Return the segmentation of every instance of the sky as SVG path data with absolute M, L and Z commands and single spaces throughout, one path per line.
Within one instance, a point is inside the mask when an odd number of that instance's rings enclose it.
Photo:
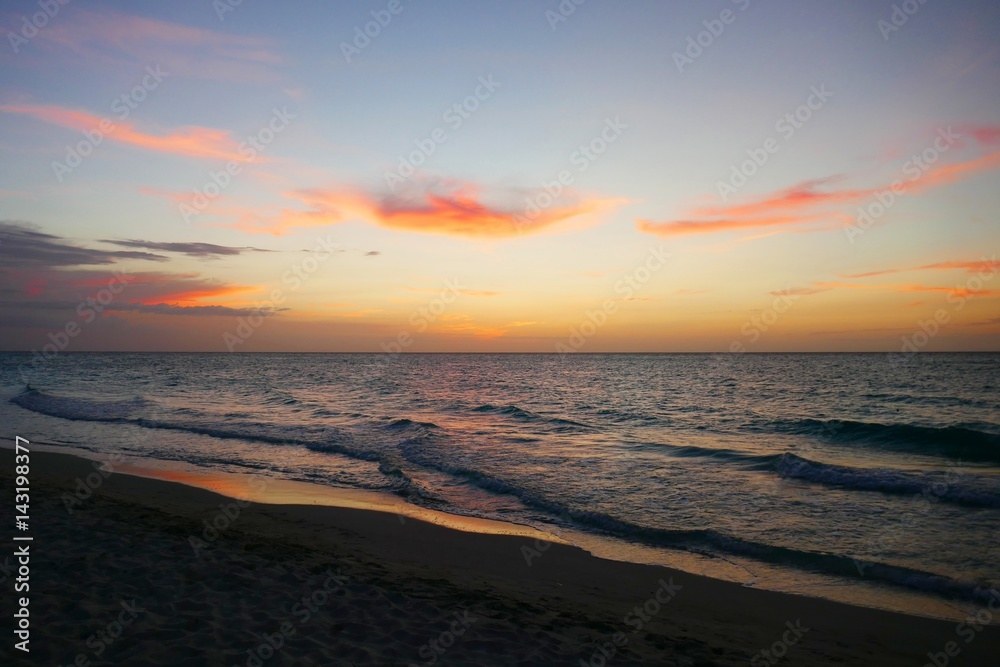
M 4 3 L 0 20 L 0 349 L 52 354 L 85 350 L 392 352 L 695 352 L 1000 350 L 1000 38 L 1000 4 L 982 1 L 624 0 L 271 2 L 226 0 L 147 3 L 42 0 Z

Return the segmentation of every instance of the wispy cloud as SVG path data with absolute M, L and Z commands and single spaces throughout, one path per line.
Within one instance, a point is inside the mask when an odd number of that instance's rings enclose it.
M 106 307 L 106 310 L 120 312 L 133 312 L 145 314 L 193 316 L 235 317 L 260 315 L 266 317 L 290 309 L 284 308 L 272 309 L 247 307 L 237 308 L 218 305 L 192 306 L 183 306 L 175 304 L 159 303 L 155 304 L 127 303 L 119 305 L 113 303 Z
M 795 287 L 782 290 L 778 290 L 770 292 L 771 295 L 776 296 L 805 296 L 817 294 L 832 289 L 829 287 Z
M 58 267 L 109 265 L 124 259 L 155 261 L 167 261 L 169 257 L 147 252 L 96 250 L 75 245 L 57 236 L 39 231 L 27 225 L 6 221 L 0 221 L 0 256 L 5 267 L 31 267 L 35 266 Z
M 1000 271 L 1000 262 L 995 257 L 990 259 L 970 260 L 952 260 L 911 267 L 884 269 L 843 276 L 847 278 L 858 279 L 907 272 L 912 272 L 924 270 L 963 270 L 971 274 L 982 272 L 994 273 Z
M 811 295 L 838 289 L 880 291 L 887 291 L 903 293 L 922 292 L 952 294 L 963 297 L 978 296 L 995 296 L 1000 294 L 999 290 L 979 289 L 958 286 L 954 287 L 913 284 L 876 285 L 839 282 L 835 281 L 817 281 L 810 286 L 798 287 L 785 290 L 770 292 L 774 295 L 796 295 L 800 296 Z
M 845 208 L 862 204 L 892 187 L 892 183 L 875 187 L 850 187 L 843 185 L 848 176 L 838 174 L 823 178 L 808 180 L 766 195 L 726 205 L 696 207 L 684 218 L 661 222 L 638 218 L 636 222 L 639 231 L 665 237 L 706 234 L 745 230 L 777 228 L 782 232 L 823 231 L 846 225 L 853 219 Z M 931 167 L 917 177 L 902 183 L 907 193 L 915 193 L 956 182 L 971 175 L 1000 167 L 1000 151 L 991 151 L 985 155 Z M 1000 126 L 976 126 L 967 130 L 980 147 L 990 147 L 999 141 Z
M 196 258 L 209 259 L 214 259 L 225 256 L 233 256 L 251 252 L 273 252 L 269 250 L 247 246 L 241 247 L 225 246 L 208 243 L 196 242 L 155 242 L 140 240 L 131 239 L 127 240 L 101 240 L 100 242 L 124 247 L 139 248 L 164 252 L 182 254 Z
M 137 130 L 133 124 L 118 121 L 106 135 L 109 140 L 136 146 L 151 151 L 193 157 L 246 162 L 249 154 L 240 152 L 239 144 L 227 131 L 197 126 L 188 126 L 162 134 L 153 134 Z M 0 105 L 0 111 L 29 116 L 47 123 L 71 129 L 84 131 L 97 129 L 105 119 L 87 112 L 54 106 L 14 105 Z
M 67 49 L 85 63 L 104 66 L 117 63 L 160 64 L 173 75 L 236 82 L 277 83 L 280 78 L 274 67 L 285 60 L 275 49 L 274 41 L 269 38 L 226 33 L 145 17 L 109 11 L 94 11 L 78 8 L 69 16 L 39 32 L 39 41 L 55 48 Z
M 434 332 L 445 335 L 470 336 L 477 338 L 489 339 L 502 337 L 506 335 L 506 327 L 486 326 L 478 324 L 471 316 L 463 314 L 447 314 L 440 317 L 440 323 L 434 326 Z

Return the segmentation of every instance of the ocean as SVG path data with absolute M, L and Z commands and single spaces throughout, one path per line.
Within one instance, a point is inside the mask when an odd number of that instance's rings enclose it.
M 73 353 L 34 362 L 31 354 L 3 353 L 0 357 L 0 415 L 7 440 L 19 435 L 36 443 L 141 461 L 168 461 L 217 471 L 253 473 L 321 485 L 386 492 L 433 510 L 535 526 L 605 558 L 660 563 L 756 586 L 938 616 L 974 609 L 1000 581 L 1000 354 L 597 354 L 589 355 L 471 354 L 245 354 Z

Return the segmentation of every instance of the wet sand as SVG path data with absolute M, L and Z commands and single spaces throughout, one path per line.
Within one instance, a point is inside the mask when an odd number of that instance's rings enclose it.
M 220 479 L 216 493 L 178 482 L 121 473 L 98 473 L 92 462 L 72 455 L 31 452 L 31 654 L 14 651 L 10 633 L 0 650 L 1 664 L 90 665 L 634 665 L 926 665 L 971 665 L 995 665 L 1000 652 L 1000 627 L 929 619 L 751 588 L 665 568 L 599 559 L 576 547 L 543 541 L 537 531 L 498 523 L 442 525 L 416 511 L 404 515 L 360 494 L 354 507 L 258 503 Z M 1000 594 L 991 611 L 985 605 L 979 620 L 1000 620 Z M 3 562 L 5 586 L 11 587 L 13 557 Z M 11 464 L 3 465 L 4 488 L 13 489 Z M 11 619 L 14 594 L 5 596 L 5 617 Z M 289 502 L 301 496 L 283 486 Z

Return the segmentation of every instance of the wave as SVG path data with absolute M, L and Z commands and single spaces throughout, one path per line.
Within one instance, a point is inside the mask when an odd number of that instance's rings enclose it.
M 426 422 L 416 421 L 405 418 L 395 419 L 384 427 L 390 430 L 401 431 L 417 428 L 434 429 L 440 429 L 441 427 L 432 422 Z
M 345 432 L 329 426 L 313 427 L 299 427 L 253 422 L 236 421 L 223 425 L 200 423 L 193 418 L 180 423 L 137 416 L 140 409 L 149 405 L 149 401 L 140 397 L 119 401 L 77 398 L 51 395 L 35 389 L 27 389 L 9 400 L 13 403 L 29 410 L 52 416 L 70 420 L 121 423 L 145 428 L 178 431 L 218 438 L 261 442 L 281 446 L 302 446 L 313 451 L 338 454 L 359 460 L 378 463 L 380 472 L 397 481 L 392 486 L 395 492 L 405 495 L 418 492 L 415 483 L 399 469 L 399 462 L 391 451 L 382 451 L 361 446 Z M 210 457 L 201 457 L 205 461 L 210 461 Z
M 666 450 L 670 456 L 685 458 L 707 458 L 751 464 L 766 464 L 774 460 L 776 455 L 758 455 L 730 449 L 705 447 L 694 445 L 673 445 L 658 443 L 649 445 L 640 445 L 641 449 Z
M 491 475 L 459 466 L 416 460 L 416 462 L 465 479 L 479 488 L 496 493 L 514 495 L 526 505 L 544 511 L 548 516 L 610 536 L 644 543 L 648 545 L 694 552 L 713 557 L 721 553 L 752 558 L 759 561 L 842 577 L 876 579 L 887 583 L 955 598 L 975 600 L 988 598 L 980 582 L 964 581 L 912 568 L 856 558 L 850 556 L 802 550 L 746 540 L 708 529 L 694 530 L 671 530 L 639 525 L 604 513 L 573 508 Z M 412 452 L 406 457 L 411 460 Z
M 663 423 L 664 419 L 638 412 L 616 408 L 603 408 L 594 410 L 596 414 L 608 418 L 615 423 L 629 423 L 652 424 Z
M 99 400 L 57 396 L 46 394 L 37 389 L 29 388 L 11 398 L 10 402 L 29 410 L 52 416 L 75 420 L 111 422 L 126 421 L 140 410 L 152 404 L 146 397 L 138 396 L 127 399 L 110 400 L 110 399 Z
M 789 452 L 774 454 L 757 455 L 730 449 L 693 446 L 654 445 L 656 449 L 666 449 L 670 456 L 684 458 L 704 458 L 730 462 L 747 469 L 771 472 L 785 478 L 799 479 L 828 486 L 865 491 L 873 491 L 897 495 L 921 495 L 930 502 L 940 501 L 971 507 L 1000 508 L 1000 478 L 954 471 L 910 472 L 887 468 L 858 468 L 815 461 Z
M 959 425 L 936 427 L 907 424 L 887 424 L 834 419 L 827 420 L 811 419 L 781 420 L 769 423 L 775 430 L 812 436 L 835 443 L 872 445 L 884 449 L 960 459 L 972 462 L 1000 464 L 1000 433 L 994 433 Z
M 569 419 L 538 414 L 511 404 L 500 406 L 489 404 L 483 404 L 471 409 L 472 412 L 505 415 L 524 421 L 535 422 L 545 422 L 565 427 L 589 429 L 593 428 L 591 425 Z
M 848 555 L 810 551 L 738 538 L 712 529 L 674 530 L 641 525 L 606 513 L 574 507 L 521 484 L 457 464 L 434 448 L 437 438 L 448 437 L 433 423 L 399 419 L 386 424 L 381 431 L 401 431 L 405 440 L 387 445 L 377 432 L 370 440 L 332 427 L 300 427 L 242 422 L 218 426 L 195 422 L 182 424 L 136 416 L 136 412 L 145 404 L 142 397 L 116 401 L 58 397 L 30 389 L 10 400 L 27 409 L 69 419 L 122 422 L 146 428 L 169 429 L 218 437 L 257 441 L 278 445 L 299 445 L 318 452 L 328 452 L 377 463 L 379 472 L 393 480 L 389 487 L 396 493 L 419 503 L 446 503 L 422 487 L 403 470 L 407 463 L 442 472 L 492 493 L 515 495 L 524 505 L 542 511 L 548 520 L 651 546 L 682 550 L 713 556 L 727 554 L 790 567 L 844 577 L 867 578 L 956 598 L 975 599 L 980 595 L 978 582 L 963 581 L 912 568 L 852 558 Z M 772 469 L 780 474 L 830 484 L 874 485 L 873 478 L 884 488 L 906 488 L 914 480 L 884 475 L 885 471 L 865 471 L 822 464 L 789 454 L 753 455 L 737 451 L 692 447 L 674 448 L 679 456 L 712 456 L 741 462 L 762 469 Z M 941 497 L 953 501 L 993 503 L 996 496 L 985 499 L 956 490 Z
M 992 477 L 945 472 L 913 473 L 881 468 L 874 469 L 854 468 L 817 462 L 789 453 L 783 453 L 775 461 L 775 471 L 783 477 L 800 479 L 832 486 L 902 495 L 920 495 L 930 502 L 941 501 L 972 507 L 1000 508 L 1000 481 Z
M 927 405 L 953 407 L 971 407 L 996 410 L 997 406 L 995 402 L 970 398 L 966 396 L 898 393 L 890 393 L 870 392 L 860 396 L 863 400 L 870 401 L 918 405 Z

